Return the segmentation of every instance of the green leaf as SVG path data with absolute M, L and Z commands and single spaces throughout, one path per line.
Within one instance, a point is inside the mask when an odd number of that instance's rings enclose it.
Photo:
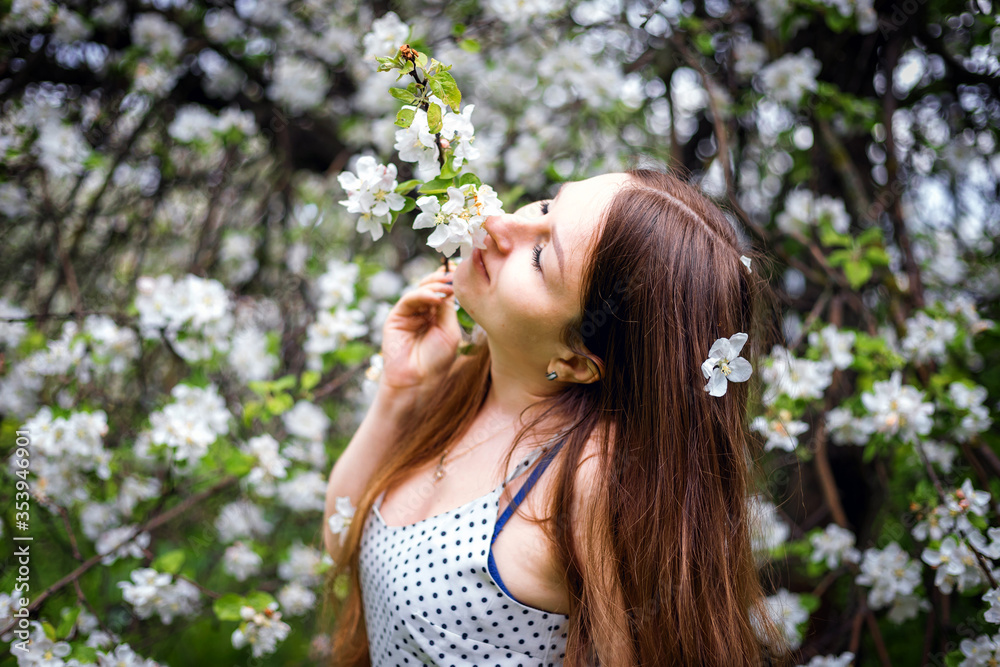
M 355 365 L 367 359 L 372 355 L 373 351 L 370 346 L 360 342 L 354 341 L 335 351 L 335 356 L 341 363 L 351 366 Z
M 711 34 L 701 32 L 695 36 L 694 42 L 696 47 L 703 55 L 710 56 L 714 55 L 715 51 Z
M 863 463 L 870 463 L 874 458 L 877 452 L 877 447 L 875 443 L 871 442 L 867 445 L 866 445 L 863 451 Z
M 246 603 L 243 597 L 233 593 L 227 593 L 213 602 L 213 610 L 219 620 L 226 621 L 241 621 L 240 608 Z
M 479 53 L 481 50 L 481 46 L 479 42 L 470 38 L 461 40 L 457 45 L 464 50 L 470 53 Z
M 266 406 L 272 415 L 280 415 L 292 408 L 294 404 L 293 398 L 289 394 L 282 393 L 269 398 L 265 399 Z
M 185 552 L 181 549 L 177 549 L 162 554 L 153 561 L 151 567 L 157 571 L 172 574 L 179 572 L 185 560 Z
M 419 191 L 423 194 L 429 195 L 446 193 L 449 187 L 453 187 L 453 183 L 451 179 L 436 178 L 436 179 L 427 182 L 420 186 Z
M 438 74 L 433 75 L 435 76 L 428 78 L 428 85 L 432 93 L 443 100 L 445 96 L 444 88 Z
M 401 194 L 405 194 L 410 192 L 421 185 L 422 181 L 415 179 L 411 179 L 399 184 L 396 188 L 394 192 Z
M 825 246 L 831 247 L 836 246 L 845 247 L 849 247 L 852 243 L 851 237 L 847 235 L 838 233 L 830 225 L 822 225 L 820 229 L 820 241 Z
M 881 266 L 888 266 L 890 258 L 884 249 L 879 247 L 871 247 L 866 249 L 864 256 L 871 264 Z
M 416 53 L 417 54 L 416 61 L 416 66 L 422 68 L 426 67 L 428 60 L 428 56 L 418 50 Z
M 449 157 L 441 170 L 440 178 L 450 180 L 457 176 L 460 170 L 454 168 L 454 164 L 453 157 Z
M 223 450 L 222 457 L 223 467 L 226 473 L 231 475 L 242 476 L 247 474 L 254 466 L 256 462 L 256 458 L 233 447 L 227 447 Z
M 415 110 L 404 108 L 399 111 L 396 116 L 395 125 L 405 129 L 410 127 L 412 125 L 415 115 Z
M 272 382 L 271 387 L 272 387 L 272 391 L 277 392 L 294 388 L 297 381 L 296 375 L 288 374 Z
M 415 95 L 406 89 L 397 87 L 393 87 L 389 89 L 390 94 L 395 98 L 400 100 L 407 104 L 413 104 L 416 98 Z
M 82 608 L 78 607 L 71 608 L 67 607 L 61 610 L 62 618 L 56 630 L 56 637 L 60 638 L 64 638 L 68 636 L 74 627 L 76 620 Z
M 321 379 L 321 375 L 318 371 L 308 370 L 303 372 L 300 378 L 300 387 L 302 391 L 307 392 L 317 385 Z
M 269 594 L 262 591 L 252 591 L 246 598 L 246 604 L 259 611 L 264 609 L 276 600 Z
M 480 179 L 476 174 L 472 173 L 465 173 L 460 177 L 459 184 L 460 187 L 465 185 L 472 184 L 478 187 L 483 184 Z
M 829 263 L 833 266 L 840 266 L 853 259 L 854 255 L 852 251 L 848 250 L 839 250 L 831 253 L 828 257 Z
M 883 241 L 883 235 L 882 231 L 879 227 L 873 226 L 862 232 L 857 238 L 858 245 L 865 246 L 875 244 L 881 245 Z
M 845 274 L 853 289 L 857 289 L 868 281 L 872 273 L 872 266 L 867 262 L 859 260 L 852 260 L 845 263 L 844 268 Z
M 454 112 L 458 114 L 461 101 L 461 93 L 455 80 L 449 72 L 441 71 L 436 78 L 440 85 L 443 93 L 438 95 L 445 103 L 449 105 Z
M 436 104 L 431 104 L 428 109 L 427 115 L 429 130 L 432 134 L 436 134 L 442 131 L 442 112 L 440 106 Z
M 54 642 L 57 637 L 55 628 L 47 621 L 43 621 L 42 626 L 45 634 L 47 638 Z

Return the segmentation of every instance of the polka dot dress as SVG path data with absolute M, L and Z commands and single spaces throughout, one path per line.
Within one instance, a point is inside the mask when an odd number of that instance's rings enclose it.
M 372 667 L 396 667 L 418 665 L 497 667 L 556 667 L 563 664 L 569 616 L 529 607 L 513 598 L 492 576 L 489 566 L 494 529 L 497 524 L 500 494 L 510 481 L 527 471 L 540 456 L 547 453 L 545 466 L 563 442 L 553 447 L 540 448 L 525 458 L 501 484 L 491 492 L 460 507 L 407 526 L 387 526 L 379 511 L 385 492 L 379 496 L 367 518 L 361 542 L 360 577 Z

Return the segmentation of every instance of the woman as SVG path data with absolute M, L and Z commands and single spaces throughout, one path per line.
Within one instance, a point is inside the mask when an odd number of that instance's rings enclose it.
M 751 550 L 746 505 L 752 462 L 746 424 L 747 383 L 730 383 L 724 396 L 709 395 L 701 369 L 715 340 L 741 332 L 751 332 L 759 283 L 740 258 L 750 254 L 719 209 L 678 178 L 647 169 L 566 184 L 556 197 L 486 221 L 487 245 L 450 273 L 436 271 L 395 305 L 383 330 L 384 372 L 375 402 L 329 477 L 326 519 L 346 497 L 358 512 L 341 539 L 325 528 L 326 547 L 353 584 L 338 617 L 333 650 L 336 665 L 759 665 L 768 664 L 758 635 L 777 648 L 782 640 L 762 609 L 763 595 Z M 452 294 L 483 329 L 486 340 L 456 358 L 461 333 L 452 305 Z

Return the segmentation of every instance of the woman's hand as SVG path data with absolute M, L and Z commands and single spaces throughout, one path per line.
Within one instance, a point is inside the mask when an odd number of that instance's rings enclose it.
M 384 324 L 382 342 L 383 367 L 381 386 L 387 390 L 409 392 L 418 391 L 448 371 L 455 359 L 458 346 L 461 340 L 461 329 L 455 312 L 451 282 L 452 273 L 446 273 L 443 266 L 422 279 L 417 287 L 404 295 L 392 308 Z M 449 272 L 453 266 L 449 261 Z

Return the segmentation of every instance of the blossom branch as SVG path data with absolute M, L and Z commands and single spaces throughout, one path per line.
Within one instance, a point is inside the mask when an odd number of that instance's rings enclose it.
M 924 465 L 926 470 L 936 489 L 941 502 L 946 503 L 947 499 L 941 482 L 933 468 L 923 449 L 922 443 L 918 441 L 913 444 Z M 956 528 L 960 531 L 967 545 L 976 556 L 978 564 L 987 577 L 992 589 L 1000 588 L 987 563 L 984 556 L 969 539 L 968 536 L 963 529 L 956 525 Z
M 47 598 L 78 579 L 103 559 L 107 554 L 116 550 L 129 542 L 142 533 L 151 531 L 181 515 L 226 488 L 238 482 L 240 478 L 236 476 L 230 476 L 202 492 L 188 497 L 186 500 L 154 517 L 141 526 L 134 529 L 130 534 L 108 550 L 108 552 L 92 556 L 71 572 L 50 586 L 37 596 L 27 608 L 31 611 L 36 611 Z M 15 619 L 0 631 L 0 635 L 8 633 L 17 624 Z

